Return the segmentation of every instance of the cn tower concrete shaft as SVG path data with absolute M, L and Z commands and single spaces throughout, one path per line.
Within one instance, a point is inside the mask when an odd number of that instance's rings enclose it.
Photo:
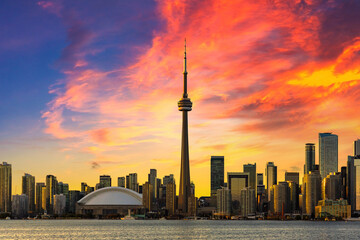
M 185 41 L 185 46 L 184 69 L 184 91 L 183 96 L 178 103 L 179 111 L 182 111 L 183 118 L 182 119 L 182 132 L 181 155 L 181 161 L 180 180 L 180 184 L 178 204 L 178 210 L 185 215 L 188 211 L 188 199 L 190 195 L 190 176 L 189 157 L 189 153 L 188 130 L 188 111 L 192 111 L 192 103 L 187 93 L 187 72 L 186 45 Z

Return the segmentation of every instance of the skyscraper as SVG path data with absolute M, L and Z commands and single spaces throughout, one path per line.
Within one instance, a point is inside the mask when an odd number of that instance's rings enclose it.
M 257 185 L 264 185 L 263 178 L 263 173 L 258 173 L 257 176 Z
M 239 172 L 228 172 L 227 176 L 228 186 L 229 191 L 230 189 L 231 199 L 233 203 L 233 208 L 234 212 L 236 212 L 240 211 L 241 203 L 241 190 L 247 187 L 248 187 L 249 181 L 249 173 Z
M 217 189 L 220 189 L 223 185 L 224 187 L 224 156 L 211 156 L 211 197 L 214 198 L 216 197 Z
M 148 182 L 145 182 L 144 186 L 143 184 L 142 192 L 143 206 L 149 211 L 153 210 L 154 194 L 153 195 L 154 189 L 153 185 Z
M 285 181 L 291 181 L 299 185 L 299 172 L 285 172 Z
M 43 186 L 45 189 L 45 183 L 36 183 L 36 199 L 35 197 L 36 203 L 36 212 L 38 213 L 42 213 L 44 209 L 42 207 L 42 190 Z
M 137 192 L 139 191 L 139 187 L 137 179 L 137 173 L 130 173 L 130 174 L 126 176 L 126 188 L 128 188 L 132 190 Z
M 337 200 L 341 198 L 341 184 L 342 180 L 341 175 L 340 173 L 330 173 L 327 177 L 322 180 L 322 199 L 323 199 Z
M 275 166 L 273 162 L 268 162 L 265 171 L 267 182 L 267 186 L 268 198 L 270 201 L 270 189 L 273 185 L 277 184 L 277 166 Z
M 305 193 L 305 208 L 303 205 L 303 210 L 306 214 L 311 215 L 315 213 L 315 207 L 320 199 L 321 199 L 321 177 L 319 171 L 315 170 L 316 171 L 312 171 L 308 174 L 304 174 L 304 181 L 303 185 Z
M 360 158 L 359 158 L 352 156 L 348 156 L 347 171 L 347 186 L 348 184 L 347 199 L 348 201 L 351 206 L 351 210 L 354 211 L 359 211 L 360 209 L 360 162 Z
M 47 175 L 46 178 L 46 207 L 47 213 L 52 213 L 53 211 L 54 199 L 54 195 L 57 194 L 58 186 L 58 182 L 56 177 L 52 175 Z
M 3 162 L 0 166 L 0 212 L 11 212 L 11 206 L 12 186 L 12 175 L 11 164 L 9 164 L 5 162 Z
M 331 172 L 338 172 L 338 136 L 331 133 L 319 133 L 319 156 L 320 174 L 322 178 L 324 178 Z
M 118 187 L 122 187 L 125 188 L 125 177 L 118 177 Z
M 35 177 L 29 174 L 25 173 L 25 174 L 22 178 L 22 194 L 26 194 L 28 197 L 28 205 L 29 203 L 28 210 L 30 212 L 34 212 L 35 210 Z
M 256 163 L 252 164 L 244 164 L 243 167 L 243 172 L 245 172 L 249 173 L 249 188 L 254 189 L 256 189 L 257 184 L 256 181 Z
M 181 156 L 180 182 L 178 204 L 178 208 L 180 212 L 184 213 L 188 213 L 188 199 L 190 195 L 190 177 L 189 154 L 188 131 L 188 111 L 192 111 L 192 103 L 189 97 L 188 99 L 187 86 L 187 70 L 186 47 L 186 43 L 185 41 L 184 64 L 184 74 L 183 72 L 184 80 L 184 91 L 183 96 L 178 103 L 178 107 L 179 111 L 182 111 L 182 133 Z
M 173 179 L 171 180 L 169 180 L 166 184 L 166 208 L 168 211 L 168 215 L 170 215 L 170 216 L 175 214 L 176 206 L 176 189 L 175 180 Z
M 289 213 L 290 211 L 290 190 L 289 186 L 287 182 L 280 182 L 276 185 L 273 185 L 274 189 L 274 213 L 280 214 L 283 213 Z
M 360 157 L 360 139 L 356 139 L 358 140 L 354 141 L 354 156 L 358 157 L 359 159 Z
M 315 144 L 313 143 L 306 143 L 305 148 L 305 161 L 304 174 L 308 174 L 309 172 L 313 170 L 315 163 Z
M 99 188 L 110 187 L 111 187 L 111 176 L 107 175 L 101 175 L 100 178 L 99 184 Z
M 150 169 L 150 173 L 148 175 L 148 179 L 149 185 L 150 183 L 153 187 L 153 189 L 152 194 L 153 194 L 152 198 L 154 201 L 157 197 L 157 190 L 156 192 L 157 186 L 157 179 L 156 181 L 157 177 L 157 170 L 155 169 Z

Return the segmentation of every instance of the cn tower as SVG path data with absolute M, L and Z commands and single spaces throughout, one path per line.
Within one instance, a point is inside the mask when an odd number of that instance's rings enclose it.
M 183 214 L 188 212 L 188 198 L 190 195 L 190 177 L 189 158 L 189 154 L 188 131 L 188 111 L 192 111 L 192 103 L 189 97 L 188 99 L 187 86 L 187 69 L 186 46 L 186 39 L 185 41 L 184 64 L 184 71 L 183 75 L 184 79 L 184 90 L 182 98 L 178 102 L 178 107 L 179 111 L 182 111 L 182 132 L 181 155 L 181 161 L 180 180 L 180 184 L 178 204 L 178 210 Z

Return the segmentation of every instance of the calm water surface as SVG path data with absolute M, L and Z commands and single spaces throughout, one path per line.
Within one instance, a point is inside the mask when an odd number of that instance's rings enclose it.
M 154 220 L 129 220 L 125 221 L 117 220 L 0 220 L 0 239 L 360 239 L 360 222 L 321 222 L 299 221 L 217 221 L 204 220 L 200 221 Z

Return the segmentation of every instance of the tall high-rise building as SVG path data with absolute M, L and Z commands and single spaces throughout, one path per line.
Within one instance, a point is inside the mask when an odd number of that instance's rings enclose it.
M 122 187 L 125 188 L 125 177 L 118 177 L 118 187 Z
M 240 212 L 242 216 L 246 217 L 250 215 L 255 215 L 256 210 L 255 191 L 255 190 L 249 187 L 248 187 L 241 189 L 241 193 Z
M 30 212 L 34 212 L 35 210 L 35 177 L 29 174 L 25 173 L 25 174 L 22 178 L 22 194 L 26 194 L 28 197 L 28 205 L 29 203 L 28 211 Z
M 354 141 L 354 156 L 358 157 L 359 159 L 360 157 L 360 139 L 356 139 L 358 140 Z
M 52 175 L 47 175 L 46 178 L 46 209 L 48 214 L 53 212 L 54 199 L 54 195 L 56 195 L 58 190 L 58 182 L 56 177 Z
M 347 186 L 348 184 L 347 198 L 348 202 L 351 206 L 351 210 L 354 211 L 359 211 L 360 209 L 360 158 L 359 158 L 352 156 L 348 156 L 347 169 Z
M 315 144 L 313 143 L 306 143 L 305 148 L 305 161 L 304 174 L 308 174 L 310 171 L 314 170 L 315 160 Z
M 43 212 L 47 210 L 47 200 L 46 189 L 47 189 L 45 185 L 44 183 L 44 185 L 41 189 L 41 194 L 42 192 L 41 196 L 42 196 L 41 202 L 41 206 L 42 210 L 41 212 Z
M 233 208 L 234 212 L 236 212 L 240 211 L 241 203 L 241 190 L 247 187 L 248 187 L 249 181 L 249 173 L 239 172 L 228 172 L 227 177 L 228 184 L 228 188 L 230 191 Z
M 268 200 L 269 199 L 270 201 L 270 189 L 273 185 L 277 184 L 277 166 L 275 166 L 273 162 L 267 162 L 266 169 L 265 168 L 265 173 L 267 181 Z
M 222 187 L 222 188 L 217 190 L 217 195 L 216 193 L 217 201 L 217 214 L 221 216 L 228 217 L 231 215 L 231 210 L 232 204 L 230 190 L 227 188 Z
M 224 156 L 211 156 L 211 197 L 215 198 L 216 197 L 217 189 L 219 189 L 224 186 Z
M 99 184 L 99 188 L 110 187 L 111 187 L 111 176 L 107 175 L 101 175 L 100 178 Z
M 68 212 L 71 213 L 75 213 L 76 211 L 76 204 L 81 198 L 81 196 L 80 191 L 74 190 L 70 190 L 69 193 L 69 205 Z
M 11 207 L 12 187 L 12 175 L 11 164 L 6 163 L 8 162 L 3 162 L 0 166 L 0 212 L 6 212 L 10 213 L 11 211 Z
M 57 194 L 55 195 L 54 196 L 53 213 L 58 215 L 62 215 L 65 214 L 66 210 L 66 196 L 63 194 Z
M 319 160 L 320 174 L 322 178 L 324 178 L 331 172 L 338 172 L 338 136 L 331 133 L 319 133 Z
M 290 202 L 290 212 L 293 213 L 299 209 L 299 192 L 300 194 L 299 184 L 296 183 L 292 181 L 288 181 L 289 190 L 290 190 L 289 194 L 290 194 L 289 198 Z
M 315 207 L 320 199 L 321 199 L 321 176 L 319 172 L 320 171 L 314 170 L 316 171 L 312 171 L 308 174 L 304 174 L 304 181 L 303 185 L 305 193 L 305 208 L 303 207 L 303 211 L 304 213 L 304 208 L 306 214 L 311 215 L 315 213 Z
M 257 185 L 259 186 L 260 185 L 264 185 L 263 177 L 263 173 L 258 173 L 257 176 Z
M 243 167 L 243 172 L 245 172 L 249 173 L 249 185 L 248 187 L 252 189 L 256 189 L 257 184 L 256 181 L 256 163 L 252 164 L 244 164 Z
M 341 198 L 346 199 L 347 199 L 347 168 L 348 167 L 344 166 L 342 167 L 341 168 Z
M 12 215 L 19 218 L 24 218 L 28 216 L 29 208 L 29 199 L 27 195 L 26 194 L 22 194 L 20 195 L 13 195 L 12 198 Z
M 83 182 L 81 182 L 81 192 L 86 192 L 86 187 L 88 186 L 87 183 Z
M 153 185 L 148 182 L 145 182 L 144 186 L 143 184 L 142 192 L 143 206 L 149 211 L 153 210 L 154 194 L 153 195 L 154 189 Z
M 176 180 L 174 180 L 174 175 L 172 174 L 168 175 L 163 177 L 163 185 L 165 185 L 166 187 L 167 184 L 172 182 Z
M 42 188 L 44 187 L 46 190 L 45 183 L 36 183 L 36 199 L 35 197 L 36 211 L 38 213 L 42 213 L 44 209 L 42 207 Z
M 188 111 L 192 111 L 192 103 L 189 97 L 188 99 L 187 86 L 187 69 L 186 48 L 186 44 L 185 42 L 184 63 L 184 74 L 183 72 L 184 80 L 184 90 L 182 98 L 178 101 L 178 107 L 179 111 L 182 111 L 182 133 L 181 156 L 180 182 L 178 202 L 178 208 L 180 212 L 184 213 L 188 213 L 188 199 L 190 196 L 190 177 L 189 154 L 188 129 Z
M 152 197 L 152 198 L 154 201 L 157 197 L 157 190 L 156 192 L 157 186 L 157 180 L 156 182 L 157 176 L 157 170 L 155 169 L 150 169 L 150 173 L 148 175 L 148 181 L 153 187 L 154 191 L 152 191 L 153 196 Z
M 323 199 L 337 200 L 341 198 L 341 181 L 342 181 L 340 173 L 329 173 L 329 175 L 322 180 L 322 199 Z
M 290 190 L 289 186 L 287 182 L 280 182 L 276 185 L 273 185 L 274 189 L 274 213 L 278 214 L 285 213 L 289 213 L 290 211 Z
M 166 208 L 168 211 L 168 215 L 174 215 L 176 210 L 176 186 L 175 181 L 173 178 L 172 180 L 166 183 Z
M 139 190 L 139 185 L 137 179 L 137 173 L 130 173 L 130 174 L 126 176 L 126 188 L 128 188 L 134 191 L 138 192 Z
M 299 172 L 285 172 L 285 181 L 291 181 L 297 183 L 299 186 Z

